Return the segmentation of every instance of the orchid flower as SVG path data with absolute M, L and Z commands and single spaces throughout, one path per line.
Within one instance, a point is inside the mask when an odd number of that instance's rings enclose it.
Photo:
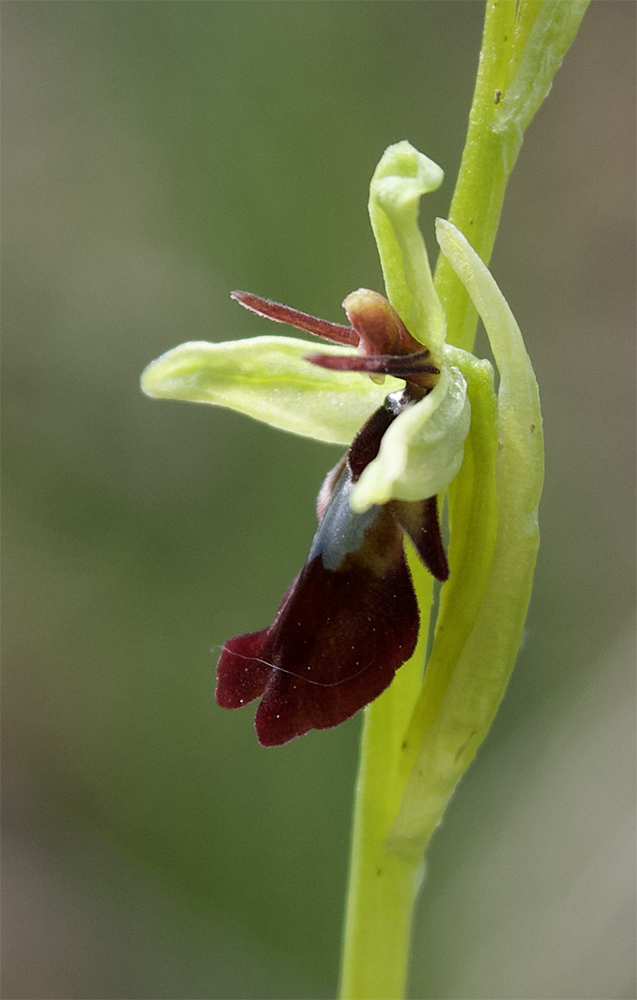
M 225 405 L 289 431 L 349 445 L 343 458 L 328 475 L 318 497 L 318 525 L 305 566 L 287 590 L 271 626 L 226 641 L 218 663 L 216 698 L 221 707 L 236 709 L 261 698 L 254 722 L 261 745 L 278 745 L 310 730 L 337 726 L 380 695 L 416 650 L 420 623 L 418 601 L 404 547 L 406 538 L 432 576 L 444 584 L 450 571 L 440 531 L 437 498 L 455 481 L 469 441 L 472 496 L 463 528 L 452 531 L 450 596 L 443 595 L 439 624 L 441 638 L 432 655 L 449 643 L 445 626 L 450 614 L 453 656 L 458 655 L 476 623 L 494 551 L 497 516 L 494 487 L 497 422 L 491 365 L 445 343 L 445 315 L 433 285 L 426 249 L 417 221 L 420 197 L 442 183 L 442 169 L 404 140 L 386 149 L 371 181 L 369 210 L 391 303 L 378 293 L 360 288 L 342 302 L 350 325 L 335 324 L 247 292 L 231 293 L 241 305 L 271 320 L 293 326 L 337 345 L 316 354 L 309 342 L 273 336 L 217 344 L 185 343 L 150 363 L 141 380 L 147 395 Z M 443 248 L 469 290 L 471 282 L 462 271 L 470 266 L 472 251 L 452 226 L 438 222 Z M 415 749 L 414 740 L 406 739 L 406 760 Z M 452 494 L 451 521 L 457 521 Z
M 305 565 L 286 592 L 271 626 L 226 641 L 218 663 L 216 698 L 221 707 L 236 709 L 261 698 L 254 722 L 262 745 L 278 745 L 310 730 L 336 726 L 385 692 L 399 669 L 409 661 L 409 697 L 400 694 L 402 716 L 395 788 L 407 790 L 388 837 L 399 854 L 419 852 L 464 770 L 490 725 L 515 660 L 529 597 L 538 541 L 537 514 L 543 472 L 542 429 L 537 386 L 519 329 L 492 276 L 455 225 L 437 221 L 437 237 L 443 252 L 483 320 L 501 376 L 497 400 L 491 364 L 445 342 L 445 314 L 435 290 L 417 217 L 420 197 L 438 186 L 444 175 L 437 165 L 404 140 L 386 149 L 371 181 L 369 209 L 390 301 L 366 288 L 349 294 L 343 304 L 350 326 L 332 323 L 247 292 L 232 293 L 239 304 L 275 322 L 291 325 L 336 344 L 317 353 L 307 341 L 270 336 L 218 344 L 185 343 L 152 362 L 142 375 L 142 387 L 149 396 L 222 404 L 296 433 L 349 444 L 344 457 L 327 476 L 317 502 L 318 527 Z M 433 577 L 443 584 L 434 641 L 424 680 L 421 641 L 428 623 Z M 440 533 L 437 497 L 448 491 L 450 547 L 448 560 Z M 441 793 L 420 795 L 424 759 L 430 786 L 440 768 Z M 418 562 L 431 574 L 423 582 Z
M 350 325 L 333 324 L 244 291 L 231 296 L 249 310 L 340 345 L 328 352 L 314 354 L 309 343 L 274 337 L 221 344 L 185 344 L 167 353 L 147 367 L 141 383 L 148 395 L 221 403 L 262 418 L 276 426 L 326 439 L 351 441 L 343 459 L 327 477 L 317 502 L 319 525 L 305 566 L 288 589 L 271 626 L 230 640 L 224 645 L 217 669 L 217 703 L 235 709 L 262 697 L 254 723 L 262 745 L 278 745 L 309 730 L 336 726 L 380 695 L 415 650 L 419 629 L 418 605 L 404 551 L 403 536 L 409 538 L 425 567 L 440 581 L 448 579 L 449 571 L 439 526 L 436 496 L 446 490 L 460 468 L 472 416 L 465 378 L 457 364 L 458 352 L 447 353 L 444 341 L 444 315 L 434 290 L 425 247 L 416 222 L 419 197 L 442 182 L 442 169 L 406 142 L 389 147 L 372 180 L 370 210 L 390 291 L 404 312 L 402 316 L 382 295 L 364 288 L 349 294 L 342 303 Z M 406 263 L 405 271 L 396 268 L 391 240 L 403 242 L 398 258 Z M 311 419 L 320 412 L 318 432 Z

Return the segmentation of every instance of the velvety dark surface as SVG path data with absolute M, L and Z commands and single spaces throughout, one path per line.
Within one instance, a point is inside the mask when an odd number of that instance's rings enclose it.
M 373 507 L 365 514 L 354 514 L 348 505 L 353 483 L 349 466 L 342 468 L 320 522 L 305 566 L 287 590 L 272 626 L 260 632 L 236 637 L 225 643 L 217 669 L 216 699 L 222 707 L 236 709 L 263 694 L 254 722 L 261 745 L 270 746 L 282 744 L 313 729 L 327 729 L 341 724 L 382 693 L 417 646 L 419 620 L 418 608 L 403 548 L 403 533 L 391 506 Z

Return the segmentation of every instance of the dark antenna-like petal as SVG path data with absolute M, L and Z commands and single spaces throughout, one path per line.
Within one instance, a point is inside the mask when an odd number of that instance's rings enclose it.
M 382 374 L 415 381 L 424 388 L 434 388 L 441 370 L 432 363 L 430 352 L 425 350 L 417 354 L 403 355 L 360 355 L 344 356 L 313 354 L 305 356 L 305 360 L 330 370 L 357 371 L 369 373 Z
M 292 326 L 328 341 L 347 346 L 357 346 L 359 342 L 359 336 L 351 327 L 330 322 L 268 299 L 243 291 L 232 291 L 231 297 L 247 309 L 273 321 Z

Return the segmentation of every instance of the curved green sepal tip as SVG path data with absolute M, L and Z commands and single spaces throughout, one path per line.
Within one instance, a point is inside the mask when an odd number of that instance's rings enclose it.
M 441 249 L 466 289 L 483 321 L 499 372 L 496 426 L 486 382 L 475 398 L 481 413 L 472 426 L 475 456 L 483 456 L 459 476 L 452 509 L 455 532 L 485 502 L 483 537 L 489 540 L 475 577 L 473 609 L 452 589 L 445 598 L 421 696 L 405 742 L 408 759 L 413 762 L 399 813 L 389 838 L 391 849 L 405 857 L 418 858 L 443 815 L 448 801 L 489 730 L 509 680 L 519 648 L 530 597 L 539 539 L 537 511 L 543 482 L 542 422 L 537 384 L 519 327 L 492 275 L 458 229 L 444 220 L 437 220 L 437 234 Z M 491 492 L 492 472 L 487 481 L 481 472 L 495 459 L 495 503 Z M 455 550 L 461 561 L 471 552 L 460 540 Z M 497 456 L 494 447 L 497 429 Z
M 443 169 L 404 140 L 387 148 L 376 169 L 370 185 L 369 212 L 383 271 L 387 296 L 414 338 L 428 347 L 435 358 L 440 358 L 445 337 L 445 316 L 434 288 L 424 240 L 418 225 L 419 204 L 421 196 L 438 188 L 444 177 Z
M 398 380 L 388 377 L 383 387 L 374 383 L 364 374 L 355 372 L 334 372 L 307 362 L 303 357 L 311 352 L 313 345 L 301 339 L 270 336 L 219 343 L 189 342 L 172 349 L 147 366 L 141 377 L 141 389 L 151 397 L 208 403 L 227 407 L 286 431 L 331 443 L 348 444 L 373 411 L 382 404 L 386 394 L 403 386 Z M 320 349 L 323 354 L 350 355 L 351 349 L 324 346 Z
M 452 224 L 442 219 L 436 219 L 436 234 L 441 249 L 465 287 L 483 322 L 500 375 L 498 398 L 498 420 L 501 443 L 505 438 L 518 456 L 524 456 L 524 476 L 510 480 L 510 489 L 516 493 L 516 506 L 520 509 L 526 508 L 531 521 L 535 521 L 543 484 L 544 470 L 543 428 L 538 386 L 530 359 L 520 329 L 506 300 L 488 269 L 462 233 Z

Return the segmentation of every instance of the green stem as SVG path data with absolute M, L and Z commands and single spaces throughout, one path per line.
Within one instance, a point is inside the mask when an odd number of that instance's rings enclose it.
M 403 997 L 407 971 L 413 907 L 422 878 L 423 858 L 405 861 L 386 849 L 386 841 L 400 805 L 406 781 L 399 779 L 400 734 L 406 731 L 415 699 L 421 686 L 434 582 L 413 551 L 408 553 L 410 566 L 419 600 L 421 627 L 418 645 L 410 661 L 401 668 L 389 689 L 365 710 L 357 784 L 345 926 L 342 975 L 339 995 L 344 1000 L 386 1000 Z
M 449 213 L 449 220 L 467 235 L 478 254 L 488 264 L 496 235 L 507 181 L 521 143 L 512 144 L 510 134 L 494 132 L 493 125 L 504 103 L 509 64 L 515 32 L 515 3 L 510 0 L 489 0 L 486 6 L 485 21 L 478 73 L 461 165 Z M 445 258 L 440 254 L 435 273 L 435 285 L 446 315 L 449 341 L 464 349 L 471 351 L 475 334 L 477 315 L 465 290 Z M 505 157 L 505 146 L 511 147 Z
M 395 1000 L 404 996 L 408 965 L 413 908 L 422 877 L 424 857 L 401 857 L 387 848 L 387 840 L 399 810 L 407 778 L 401 746 L 421 687 L 433 583 L 416 560 L 410 560 L 421 613 L 421 636 L 412 661 L 402 667 L 389 689 L 365 710 L 356 793 L 340 990 L 340 1000 Z M 470 121 L 485 122 L 485 104 L 493 104 L 493 91 L 504 75 L 501 41 L 508 28 L 512 40 L 514 0 L 488 3 L 479 72 Z M 489 174 L 498 191 L 503 182 L 494 162 L 498 155 L 487 128 L 470 125 L 471 161 L 483 172 L 485 163 L 490 162 Z M 483 190 L 484 174 L 469 183 L 459 180 L 453 203 L 461 219 L 467 217 L 476 186 Z M 460 177 L 465 178 L 470 168 L 464 157 Z M 492 194 L 488 201 L 501 206 L 503 190 L 499 198 Z M 467 299 L 466 293 L 449 267 L 450 275 Z M 436 271 L 436 287 L 440 295 L 441 277 Z M 454 331 L 458 328 L 453 319 L 448 328 Z M 448 278 L 450 297 L 455 290 Z M 441 295 L 443 307 L 451 304 Z M 493 242 L 499 209 L 493 227 Z
M 552 80 L 575 36 L 588 5 L 588 0 L 521 0 L 516 7 L 515 0 L 488 0 L 478 74 L 461 165 L 448 218 L 467 238 L 484 263 L 488 266 L 496 236 L 508 178 L 517 160 L 525 130 L 549 92 Z M 449 342 L 466 350 L 472 350 L 478 316 L 465 289 L 444 257 L 440 255 L 435 272 L 435 287 L 446 315 Z
M 498 517 L 503 515 L 497 538 L 468 533 L 456 548 L 461 562 L 482 539 L 482 548 L 467 569 L 472 585 L 455 580 L 454 594 L 469 592 L 460 617 L 460 632 L 445 629 L 448 599 L 443 598 L 436 643 L 447 652 L 429 676 L 428 690 L 435 690 L 431 704 L 422 694 L 422 674 L 433 582 L 414 558 L 410 560 L 421 611 L 421 636 L 414 658 L 402 667 L 389 689 L 366 710 L 357 787 L 340 995 L 343 1000 L 397 1000 L 404 996 L 413 909 L 423 872 L 424 849 L 456 785 L 488 730 L 514 661 L 530 594 L 537 539 L 530 513 L 538 501 L 534 493 L 531 506 L 520 507 L 515 495 L 519 468 L 507 452 L 498 465 Z M 478 75 L 462 162 L 449 216 L 486 264 L 490 260 L 507 182 L 518 155 L 525 130 L 549 90 L 554 75 L 577 32 L 588 0 L 488 0 Z M 425 287 L 415 295 L 409 265 L 421 248 L 401 245 L 396 227 L 411 225 L 412 204 L 407 221 L 398 217 L 403 210 L 379 188 L 373 189 L 370 207 L 391 303 L 418 329 L 422 316 L 437 331 L 432 297 Z M 441 255 L 433 281 L 444 310 L 449 341 L 464 350 L 472 347 L 478 314 L 455 270 Z M 493 635 L 497 635 L 499 610 L 513 599 L 515 604 L 506 632 L 493 648 L 495 666 L 489 674 Z M 471 520 L 456 489 L 450 491 L 455 526 Z M 502 429 L 510 431 L 511 455 L 516 456 L 517 426 L 508 424 L 508 400 Z M 465 707 L 486 704 L 477 722 L 465 718 Z M 540 430 L 539 417 L 529 418 L 530 409 L 522 413 L 524 426 Z M 473 403 L 493 407 L 487 385 Z M 433 762 L 438 771 L 428 786 L 425 766 Z M 479 457 L 480 440 L 469 441 L 469 456 Z M 484 501 L 492 510 L 494 475 Z M 480 461 L 494 464 L 494 454 L 484 450 Z M 387 226 L 376 206 L 377 199 L 390 222 Z M 468 464 L 463 480 L 475 473 Z M 450 719 L 456 731 L 451 735 L 446 724 Z M 396 254 L 402 257 L 402 265 L 395 269 Z M 541 484 L 540 470 L 530 478 Z M 486 685 L 479 688 L 478 672 Z M 382 170 L 374 180 L 385 180 Z

